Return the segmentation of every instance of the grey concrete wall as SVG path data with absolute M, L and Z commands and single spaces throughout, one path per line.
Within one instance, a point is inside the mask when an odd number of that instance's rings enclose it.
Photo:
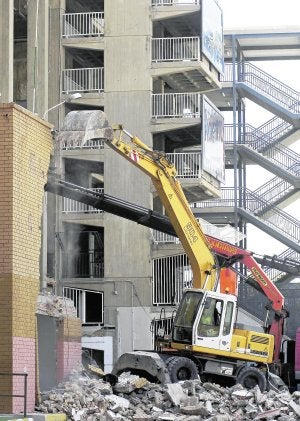
M 27 46 L 25 41 L 23 42 L 18 42 L 14 47 L 14 72 L 13 76 L 14 82 L 13 80 L 14 92 L 14 101 L 26 101 L 27 97 Z
M 49 25 L 50 29 L 49 36 L 49 86 L 52 88 L 49 90 L 48 101 L 48 108 L 49 108 L 57 104 L 61 101 L 60 91 L 61 83 L 61 72 L 64 64 L 65 50 L 61 46 L 61 24 L 62 14 L 65 13 L 66 5 L 66 0 L 49 0 Z M 61 123 L 64 119 L 64 106 L 61 106 L 49 112 L 48 119 L 54 124 L 56 128 L 59 128 Z
M 1 76 L 0 81 L 0 103 L 8 103 L 13 101 L 13 40 L 13 25 L 14 11 L 13 7 L 14 5 L 14 0 L 0 0 L 0 72 Z
M 28 28 L 27 71 L 27 108 L 42 117 L 48 106 L 48 44 L 49 22 L 49 4 L 48 0 L 41 1 L 35 0 L 31 0 L 28 4 Z
M 105 1 L 105 16 L 109 17 L 105 22 L 105 111 L 111 123 L 122 123 L 127 130 L 141 138 L 146 143 L 152 147 L 152 137 L 150 132 L 152 79 L 150 74 L 151 54 L 151 39 L 152 23 L 150 17 L 150 6 L 148 0 Z M 111 289 L 105 293 L 105 306 L 110 307 L 109 314 L 113 314 L 113 307 L 122 305 L 129 308 L 132 304 L 136 308 L 151 302 L 151 254 L 150 233 L 149 229 L 105 213 L 105 279 L 120 281 L 125 280 L 133 283 L 117 283 L 118 295 L 111 294 Z M 152 207 L 151 182 L 149 178 L 123 158 L 108 148 L 105 151 L 105 192 L 147 207 Z M 123 333 L 126 325 L 130 331 L 131 314 L 129 310 L 122 313 L 125 318 L 120 328 Z M 144 331 L 138 334 L 143 347 L 150 346 L 149 339 Z M 118 354 L 127 350 L 129 345 L 118 338 L 119 347 Z

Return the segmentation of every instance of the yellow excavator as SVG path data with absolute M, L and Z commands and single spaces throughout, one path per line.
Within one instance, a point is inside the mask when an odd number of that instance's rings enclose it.
M 112 373 L 118 375 L 123 371 L 130 371 L 164 383 L 212 375 L 214 379 L 229 379 L 248 388 L 258 385 L 262 391 L 270 387 L 277 389 L 285 385 L 280 377 L 281 371 L 280 353 L 284 322 L 287 313 L 285 309 L 283 296 L 258 265 L 253 265 L 250 252 L 232 246 L 231 250 L 236 250 L 236 254 L 229 252 L 230 246 L 223 248 L 225 243 L 216 239 L 209 241 L 191 210 L 184 193 L 176 176 L 176 169 L 163 152 L 154 151 L 146 145 L 137 137 L 130 134 L 120 124 L 112 127 L 106 125 L 104 132 L 95 130 L 91 137 L 95 139 L 102 137 L 110 147 L 150 177 L 155 187 L 172 225 L 190 261 L 193 275 L 193 288 L 185 290 L 175 317 L 170 341 L 159 351 L 133 351 L 121 355 L 115 364 Z M 237 296 L 228 292 L 219 292 L 219 277 L 221 266 L 228 266 L 238 262 L 244 262 L 252 272 L 256 281 L 267 297 L 271 298 L 271 309 L 274 313 L 274 319 L 266 331 L 250 331 L 237 326 Z M 77 111 L 68 114 L 70 131 L 73 122 L 82 120 Z M 101 115 L 99 126 L 106 120 L 105 115 Z
M 166 158 L 164 153 L 153 151 L 137 137 L 132 135 L 121 126 L 113 126 L 114 136 L 106 143 L 131 163 L 150 176 L 173 227 L 190 261 L 193 275 L 193 288 L 185 291 L 175 316 L 169 348 L 165 348 L 155 356 L 139 351 L 122 355 L 115 365 L 113 373 L 117 374 L 126 369 L 134 369 L 137 373 L 137 368 L 152 367 L 151 376 L 158 359 L 163 363 L 164 381 L 169 377 L 172 382 L 196 377 L 204 373 L 210 373 L 219 376 L 235 377 L 236 381 L 247 387 L 254 387 L 257 383 L 262 390 L 266 390 L 270 376 L 270 367 L 273 363 L 274 374 L 278 374 L 277 359 L 279 355 L 277 348 L 275 353 L 275 334 L 245 330 L 235 327 L 237 315 L 237 295 L 218 292 L 220 265 L 199 223 L 192 212 L 179 182 L 176 178 L 176 170 L 173 164 Z M 283 296 L 275 286 L 269 282 L 273 290 L 277 290 L 276 316 L 281 323 L 276 322 L 276 328 L 282 330 L 282 321 L 286 315 Z M 266 284 L 266 277 L 258 276 L 258 281 Z M 272 381 L 279 385 L 283 383 L 272 376 Z M 244 257 L 238 252 L 236 262 Z M 158 364 L 156 376 L 161 370 L 161 364 Z M 231 264 L 235 261 L 231 258 Z

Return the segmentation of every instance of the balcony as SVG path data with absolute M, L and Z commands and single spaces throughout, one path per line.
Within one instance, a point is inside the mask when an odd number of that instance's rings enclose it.
M 78 214 L 82 213 L 87 214 L 102 213 L 103 211 L 99 209 L 95 209 L 95 208 L 91 206 L 74 200 L 63 196 L 62 201 L 62 213 L 65 214 Z M 101 188 L 95 188 L 90 190 L 94 191 L 98 193 L 103 193 L 105 189 Z
M 172 153 L 166 154 L 167 158 L 173 163 L 177 171 L 177 178 L 200 178 L 202 173 L 201 166 L 201 155 L 200 151 L 193 153 L 189 152 L 185 153 Z
M 83 278 L 104 278 L 104 259 L 103 252 L 99 251 L 91 251 L 89 252 L 81 252 L 77 254 L 73 252 L 66 252 L 62 253 L 62 276 L 64 279 Z
M 201 97 L 200 93 L 196 92 L 197 93 L 166 93 L 152 94 L 152 119 L 185 119 L 187 122 L 198 123 L 200 122 L 200 111 Z
M 102 93 L 104 90 L 104 67 L 97 67 L 93 68 L 88 68 L 66 69 L 62 70 L 62 94 L 68 94 L 76 92 L 87 93 Z
M 88 140 L 82 145 L 82 141 L 77 138 L 76 139 L 72 138 L 67 138 L 69 139 L 63 138 L 60 144 L 60 149 L 63 151 L 84 150 L 103 150 L 104 148 L 104 142 L 102 139 L 98 139 Z
M 104 12 L 89 12 L 87 13 L 75 13 L 63 14 L 62 19 L 62 38 L 68 39 L 68 38 L 91 37 L 103 37 L 104 33 Z
M 163 62 L 186 61 L 186 62 L 195 61 L 200 61 L 200 37 L 173 37 L 169 38 L 152 38 L 152 62 L 156 63 Z
M 167 158 L 174 164 L 177 171 L 177 177 L 180 181 L 186 197 L 189 202 L 197 201 L 219 196 L 220 183 L 208 175 L 202 168 L 200 145 L 199 143 L 199 152 L 179 152 L 166 154 Z

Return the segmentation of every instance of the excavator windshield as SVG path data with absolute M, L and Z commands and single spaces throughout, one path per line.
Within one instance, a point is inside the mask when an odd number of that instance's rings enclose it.
M 174 321 L 173 330 L 173 341 L 177 342 L 181 342 L 192 343 L 192 339 L 193 327 L 195 320 L 195 318 L 199 311 L 199 308 L 202 302 L 204 293 L 201 291 L 187 290 L 184 294 L 182 299 Z

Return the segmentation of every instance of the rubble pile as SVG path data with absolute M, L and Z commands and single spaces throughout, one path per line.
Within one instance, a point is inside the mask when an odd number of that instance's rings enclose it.
M 162 385 L 150 383 L 145 379 L 126 373 L 119 376 L 116 384 L 95 377 L 83 371 L 72 374 L 70 380 L 61 385 L 56 389 L 42 395 L 41 403 L 36 407 L 37 411 L 45 413 L 65 413 L 69 420 L 106 421 L 118 420 L 123 421 L 175 421 L 194 421 L 207 420 L 211 421 L 252 420 L 267 420 L 290 421 L 300 420 L 300 392 L 295 392 L 291 395 L 287 390 L 281 391 L 270 391 L 262 393 L 258 387 L 251 390 L 244 389 L 241 385 L 225 388 L 212 383 L 203 383 L 199 380 L 193 380 L 172 384 Z

